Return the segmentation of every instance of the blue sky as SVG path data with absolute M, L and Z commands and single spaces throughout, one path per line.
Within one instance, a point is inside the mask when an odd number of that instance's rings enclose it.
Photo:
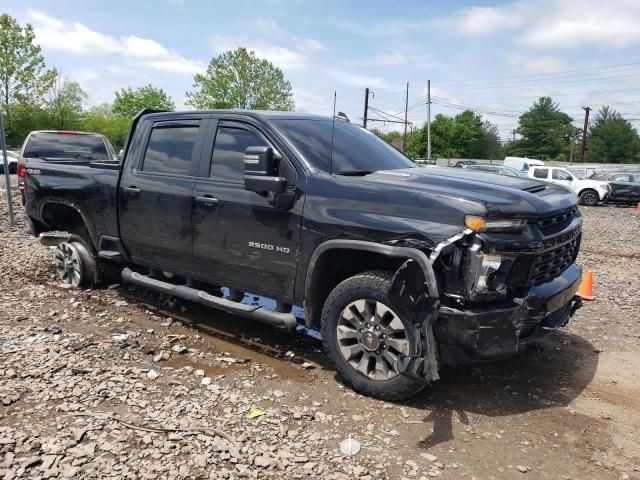
M 192 88 L 194 74 L 204 70 L 210 58 L 225 50 L 245 46 L 281 67 L 292 84 L 297 111 L 331 114 L 334 89 L 337 93 L 337 108 L 360 123 L 365 86 L 373 91 L 370 105 L 389 114 L 403 114 L 406 85 L 409 81 L 409 120 L 420 126 L 426 118 L 425 89 L 428 79 L 432 79 L 433 113 L 454 114 L 469 105 L 499 126 L 503 139 L 517 123 L 517 117 L 540 95 L 550 94 L 581 125 L 583 104 L 595 107 L 608 103 L 640 126 L 640 3 L 636 0 L 524 0 L 512 2 L 464 1 L 459 2 L 407 1 L 393 2 L 318 0 L 207 1 L 203 0 L 142 0 L 116 1 L 32 0 L 19 2 L 0 0 L 0 10 L 33 25 L 48 64 L 78 80 L 89 94 L 88 105 L 112 101 L 116 89 L 150 83 L 166 89 L 180 107 L 184 106 L 185 92 Z M 388 131 L 393 124 L 371 123 Z M 370 112 L 370 117 L 382 118 L 381 114 Z

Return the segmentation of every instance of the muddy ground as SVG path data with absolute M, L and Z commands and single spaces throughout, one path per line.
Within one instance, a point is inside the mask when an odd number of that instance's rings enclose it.
M 320 342 L 302 332 L 285 334 L 234 316 L 164 297 L 140 288 L 118 284 L 95 290 L 67 290 L 58 283 L 53 269 L 51 248 L 23 233 L 22 208 L 15 202 L 19 226 L 8 228 L 3 191 L 0 275 L 0 475 L 6 478 L 356 478 L 581 479 L 640 479 L 640 270 L 639 213 L 630 208 L 610 207 L 581 208 L 585 220 L 580 265 L 595 272 L 596 301 L 580 310 L 572 324 L 539 343 L 544 349 L 505 361 L 468 368 L 446 368 L 441 380 L 410 401 L 395 404 L 362 397 L 343 387 L 321 351 Z M 353 457 L 341 454 L 339 444 L 350 437 L 360 443 L 362 449 Z M 247 418 L 254 408 L 260 416 Z

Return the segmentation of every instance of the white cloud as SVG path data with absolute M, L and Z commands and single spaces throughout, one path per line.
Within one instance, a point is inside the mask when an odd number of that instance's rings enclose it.
M 515 74 L 522 75 L 541 74 L 554 73 L 570 69 L 570 64 L 565 60 L 554 56 L 548 55 L 537 57 L 529 57 L 518 55 L 509 55 L 506 59 L 507 63 L 511 66 L 511 71 Z
M 333 78 L 344 85 L 361 88 L 368 87 L 377 88 L 386 87 L 385 81 L 380 77 L 374 77 L 347 72 L 334 70 L 330 70 L 326 72 Z
M 439 25 L 451 30 L 461 33 L 465 35 L 484 35 L 491 34 L 499 30 L 520 28 L 525 21 L 523 4 L 518 3 L 499 7 L 488 6 L 486 7 L 474 6 L 460 10 L 451 17 L 442 21 Z
M 546 15 L 539 15 L 518 39 L 519 43 L 527 46 L 541 48 L 571 48 L 586 45 L 594 45 L 620 48 L 640 43 L 640 3 L 634 0 L 616 0 L 602 1 L 586 0 L 582 1 L 568 0 L 561 2 L 556 0 L 550 3 L 551 11 Z
M 27 20 L 33 24 L 37 41 L 44 49 L 62 51 L 74 54 L 92 56 L 121 55 L 127 60 L 133 62 L 138 66 L 169 73 L 197 73 L 205 70 L 205 64 L 201 61 L 186 58 L 168 49 L 154 40 L 135 36 L 117 37 L 95 31 L 78 22 L 66 22 L 38 11 L 28 9 L 26 13 Z
M 285 31 L 278 22 L 272 19 L 268 18 L 256 18 L 247 22 L 247 25 L 256 33 L 277 37 L 281 37 L 285 35 Z
M 358 67 L 385 67 L 402 65 L 408 63 L 407 57 L 399 53 L 391 52 L 383 52 L 369 58 L 355 59 L 345 60 L 343 63 L 347 65 Z
M 250 51 L 254 51 L 257 56 L 268 60 L 281 68 L 289 70 L 304 68 L 307 63 L 307 58 L 305 54 L 258 39 L 251 39 L 245 36 L 213 34 L 211 37 L 211 43 L 215 52 L 219 54 L 225 51 L 233 50 L 239 47 L 244 47 Z
M 640 43 L 640 31 L 637 27 L 640 22 L 640 3 L 636 0 L 524 0 L 500 6 L 474 6 L 460 10 L 449 17 L 438 19 L 432 23 L 451 33 L 472 36 L 488 35 L 504 31 L 515 31 L 517 44 L 537 48 L 573 48 L 588 45 L 615 47 L 625 47 Z
M 296 45 L 299 50 L 309 53 L 316 53 L 320 52 L 327 51 L 327 47 L 321 42 L 315 39 L 309 38 L 300 39 L 296 37 L 293 37 L 293 41 Z

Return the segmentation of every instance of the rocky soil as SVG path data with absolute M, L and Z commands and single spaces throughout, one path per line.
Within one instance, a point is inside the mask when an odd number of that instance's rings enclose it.
M 597 300 L 580 310 L 572 324 L 542 341 L 543 349 L 506 361 L 469 368 L 443 369 L 441 380 L 407 403 L 395 404 L 362 397 L 343 387 L 321 351 L 319 342 L 305 333 L 286 334 L 225 314 L 121 284 L 94 290 L 63 289 L 53 272 L 51 247 L 23 233 L 22 207 L 15 201 L 19 225 L 8 228 L 4 191 L 2 197 L 0 280 L 0 473 L 5 478 L 277 478 L 378 479 L 382 478 L 555 479 L 640 479 L 640 243 L 638 239 L 640 215 L 631 208 L 608 207 L 582 208 L 585 224 L 580 264 L 594 271 Z M 361 446 L 356 455 L 341 454 L 340 443 L 351 438 Z

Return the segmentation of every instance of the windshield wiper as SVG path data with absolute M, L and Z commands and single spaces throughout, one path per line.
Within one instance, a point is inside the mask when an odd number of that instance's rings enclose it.
M 348 170 L 350 171 L 345 171 L 337 172 L 336 175 L 349 176 L 365 176 L 374 173 L 373 171 L 365 170 Z
M 88 154 L 80 153 L 74 155 L 74 158 L 82 158 L 88 160 L 96 160 L 96 158 Z

